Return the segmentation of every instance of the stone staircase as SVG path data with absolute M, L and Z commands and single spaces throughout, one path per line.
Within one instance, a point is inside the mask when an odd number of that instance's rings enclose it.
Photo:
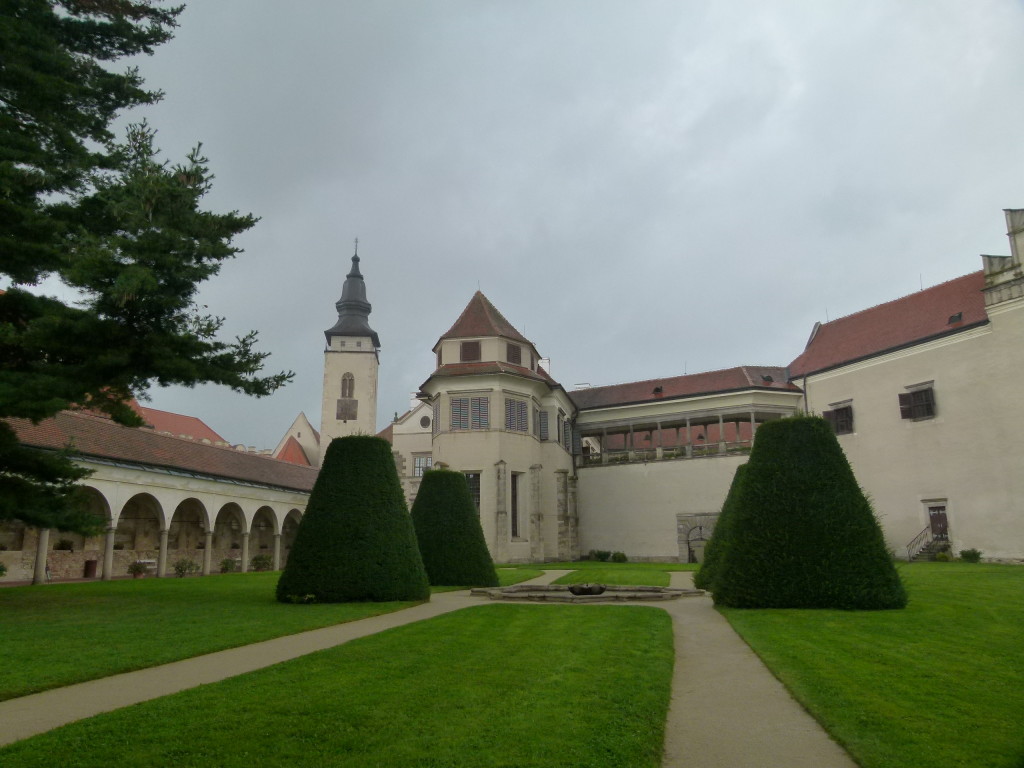
M 926 544 L 920 551 L 911 558 L 911 562 L 934 561 L 936 554 L 943 552 L 947 552 L 951 549 L 950 542 L 946 539 L 933 539 Z

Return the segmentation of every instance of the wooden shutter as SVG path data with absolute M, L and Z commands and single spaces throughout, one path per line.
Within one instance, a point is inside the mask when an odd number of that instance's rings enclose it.
M 539 437 L 541 441 L 545 441 L 549 440 L 549 423 L 548 419 L 549 413 L 545 410 L 539 410 Z
M 826 420 L 832 428 L 833 432 L 837 432 L 836 412 L 833 410 L 829 410 L 822 413 L 822 418 Z
M 912 393 L 901 393 L 897 396 L 899 400 L 900 416 L 901 419 L 913 419 Z
M 508 362 L 517 365 L 521 365 L 522 359 L 521 348 L 518 344 L 507 343 L 507 354 L 506 358 Z
M 481 361 L 481 341 L 466 341 L 461 343 L 460 348 L 460 361 L 465 362 Z
M 489 429 L 489 398 L 485 397 L 474 397 L 470 399 L 471 407 L 471 412 L 470 429 Z
M 528 433 L 529 429 L 528 416 L 528 409 L 526 401 L 516 401 L 516 429 L 521 432 Z
M 432 436 L 436 436 L 440 431 L 440 425 L 439 427 L 441 406 L 440 403 L 440 397 L 433 402 L 433 413 Z
M 468 398 L 452 398 L 450 402 L 451 404 L 451 430 L 464 430 L 469 428 L 469 405 Z

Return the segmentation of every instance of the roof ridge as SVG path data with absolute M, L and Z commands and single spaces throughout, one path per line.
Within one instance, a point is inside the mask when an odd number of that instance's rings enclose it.
M 686 377 L 722 373 L 728 371 L 742 370 L 745 374 L 747 368 L 776 368 L 784 371 L 786 366 L 782 365 L 748 365 L 745 364 L 704 371 L 657 377 L 639 380 L 619 382 L 614 384 L 599 385 L 575 390 L 573 392 L 583 392 L 614 387 L 652 383 L 669 379 L 674 379 Z

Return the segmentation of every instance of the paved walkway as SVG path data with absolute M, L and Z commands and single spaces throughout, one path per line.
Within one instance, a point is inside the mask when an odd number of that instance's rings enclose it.
M 673 616 L 676 660 L 666 732 L 664 768 L 856 768 L 856 764 L 789 695 L 704 596 L 652 604 Z M 429 603 L 385 615 L 288 636 L 163 665 L 0 702 L 0 745 L 23 739 L 73 721 L 269 666 L 381 631 L 482 603 L 481 599 L 460 591 L 434 594 Z M 672 587 L 692 587 L 691 573 L 672 573 Z M 550 571 L 526 583 L 548 584 L 569 571 Z

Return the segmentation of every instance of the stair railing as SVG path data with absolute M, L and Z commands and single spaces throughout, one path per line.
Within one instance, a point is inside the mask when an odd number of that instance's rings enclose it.
M 909 542 L 906 547 L 909 562 L 912 559 L 931 542 L 931 529 L 929 525 Z

